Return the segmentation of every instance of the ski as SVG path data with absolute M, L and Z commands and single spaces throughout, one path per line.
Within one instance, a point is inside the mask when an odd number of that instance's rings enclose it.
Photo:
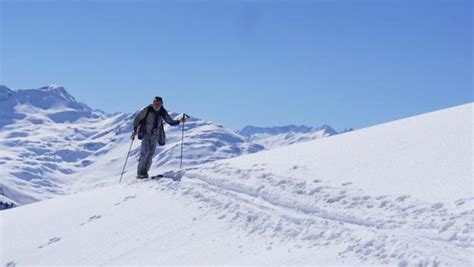
M 161 178 L 165 177 L 161 174 L 157 174 L 159 175 L 155 175 L 147 177 L 136 177 L 137 180 L 149 180 Z
M 171 171 L 165 172 L 161 174 L 152 175 L 146 178 L 141 178 L 137 177 L 136 180 L 141 180 L 145 181 L 150 180 L 158 180 L 164 178 L 172 179 L 174 181 L 180 181 L 184 173 L 185 172 L 181 170 L 179 171 Z

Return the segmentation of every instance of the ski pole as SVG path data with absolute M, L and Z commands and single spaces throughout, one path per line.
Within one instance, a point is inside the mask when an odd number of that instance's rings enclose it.
M 127 163 L 131 150 L 133 142 L 134 142 L 135 136 L 133 136 L 132 139 L 127 155 L 125 163 L 123 167 L 123 168 L 119 182 L 120 184 L 122 180 L 122 179 Z
M 180 165 L 180 169 L 182 169 L 183 152 L 184 138 L 184 126 L 185 122 L 183 122 L 182 128 L 182 132 L 181 149 Z M 187 115 L 183 113 L 183 119 L 190 116 L 187 116 Z

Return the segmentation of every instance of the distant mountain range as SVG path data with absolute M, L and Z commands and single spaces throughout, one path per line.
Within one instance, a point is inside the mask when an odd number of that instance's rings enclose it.
M 238 131 L 239 134 L 246 137 L 249 142 L 256 143 L 261 145 L 268 149 L 289 145 L 296 143 L 308 141 L 324 137 L 340 134 L 330 126 L 326 125 L 319 127 L 310 127 L 302 125 L 301 126 L 293 125 L 289 125 L 287 126 L 264 127 L 248 126 L 244 127 L 242 130 Z M 352 129 L 347 129 L 342 132 L 352 131 Z

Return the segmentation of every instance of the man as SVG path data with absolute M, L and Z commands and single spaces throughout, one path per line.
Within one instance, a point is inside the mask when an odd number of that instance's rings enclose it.
M 161 145 L 165 145 L 165 135 L 163 127 L 163 119 L 170 125 L 179 125 L 180 123 L 185 123 L 186 120 L 184 116 L 179 120 L 173 120 L 163 106 L 163 102 L 162 98 L 157 96 L 154 99 L 152 104 L 142 109 L 135 118 L 133 124 L 133 132 L 131 138 L 134 139 L 138 134 L 138 138 L 142 140 L 140 156 L 137 171 L 137 178 L 142 179 L 149 177 L 148 172 L 151 166 L 157 143 Z

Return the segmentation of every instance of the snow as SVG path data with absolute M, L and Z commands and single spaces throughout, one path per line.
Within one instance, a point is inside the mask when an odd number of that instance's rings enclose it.
M 2 212 L 2 229 L 7 229 L 3 240 L 16 240 L 12 243 L 4 243 L 2 264 L 14 263 L 20 265 L 33 265 L 126 264 L 224 264 L 228 263 L 245 264 L 264 264 L 298 260 L 287 256 L 312 257 L 324 260 L 331 254 L 314 255 L 303 249 L 299 249 L 281 242 L 276 243 L 229 228 L 227 223 L 202 206 L 207 204 L 160 191 L 175 186 L 175 182 L 166 181 L 162 183 L 144 183 L 109 187 L 41 202 L 15 209 Z M 84 197 L 94 201 L 95 205 L 88 205 L 84 201 Z M 29 220 L 33 214 L 36 220 Z M 18 220 L 18 225 L 12 222 Z
M 362 188 L 372 194 L 408 194 L 418 198 L 430 201 L 441 201 L 472 196 L 473 158 L 473 139 L 472 104 L 466 104 L 458 107 L 413 117 L 322 139 L 242 157 L 238 160 L 232 161 L 235 168 L 249 168 L 251 162 L 257 162 L 264 165 L 273 170 L 283 170 L 289 166 L 304 166 L 304 173 L 313 174 L 338 184 L 351 183 Z M 281 156 L 275 157 L 276 152 Z
M 70 264 L 181 264 L 328 265 L 387 264 L 432 266 L 443 265 L 468 266 L 473 264 L 474 246 L 473 146 L 472 137 L 474 103 L 455 107 L 330 137 L 221 160 L 186 166 L 185 170 L 178 172 L 168 168 L 163 179 L 135 181 L 132 165 L 124 177 L 124 182 L 118 184 L 121 161 L 130 143 L 123 141 L 76 175 L 70 189 L 74 193 L 0 212 L 2 234 L 0 263 L 5 264 L 33 265 Z M 217 143 L 223 137 L 200 123 L 189 130 L 203 128 L 191 134 L 204 136 Z M 229 135 L 227 141 L 240 137 Z M 204 150 L 196 155 L 209 152 L 204 145 Z M 95 189 L 83 191 L 95 184 Z M 176 162 L 168 164 L 176 169 Z M 113 172 L 106 171 L 112 165 Z
M 94 111 L 86 105 L 78 102 L 62 87 L 55 85 L 50 85 L 35 89 L 11 90 L 4 86 L 0 87 L 0 148 L 3 152 L 0 156 L 0 187 L 11 201 L 21 205 L 74 192 L 117 181 L 116 176 L 121 171 L 130 142 L 131 127 L 134 114 L 119 113 L 111 115 L 98 111 Z M 228 129 L 214 123 L 191 117 L 185 128 L 185 153 L 183 163 L 188 167 L 218 159 L 233 157 L 262 150 L 261 146 L 248 142 L 245 138 Z M 166 146 L 157 148 L 153 168 L 165 171 L 179 166 L 181 134 L 181 128 L 166 126 L 167 140 Z M 139 152 L 139 142 L 134 142 L 130 162 L 127 173 L 135 173 Z M 99 169 L 110 177 L 98 178 L 95 174 Z M 171 116 L 180 116 L 173 112 Z

